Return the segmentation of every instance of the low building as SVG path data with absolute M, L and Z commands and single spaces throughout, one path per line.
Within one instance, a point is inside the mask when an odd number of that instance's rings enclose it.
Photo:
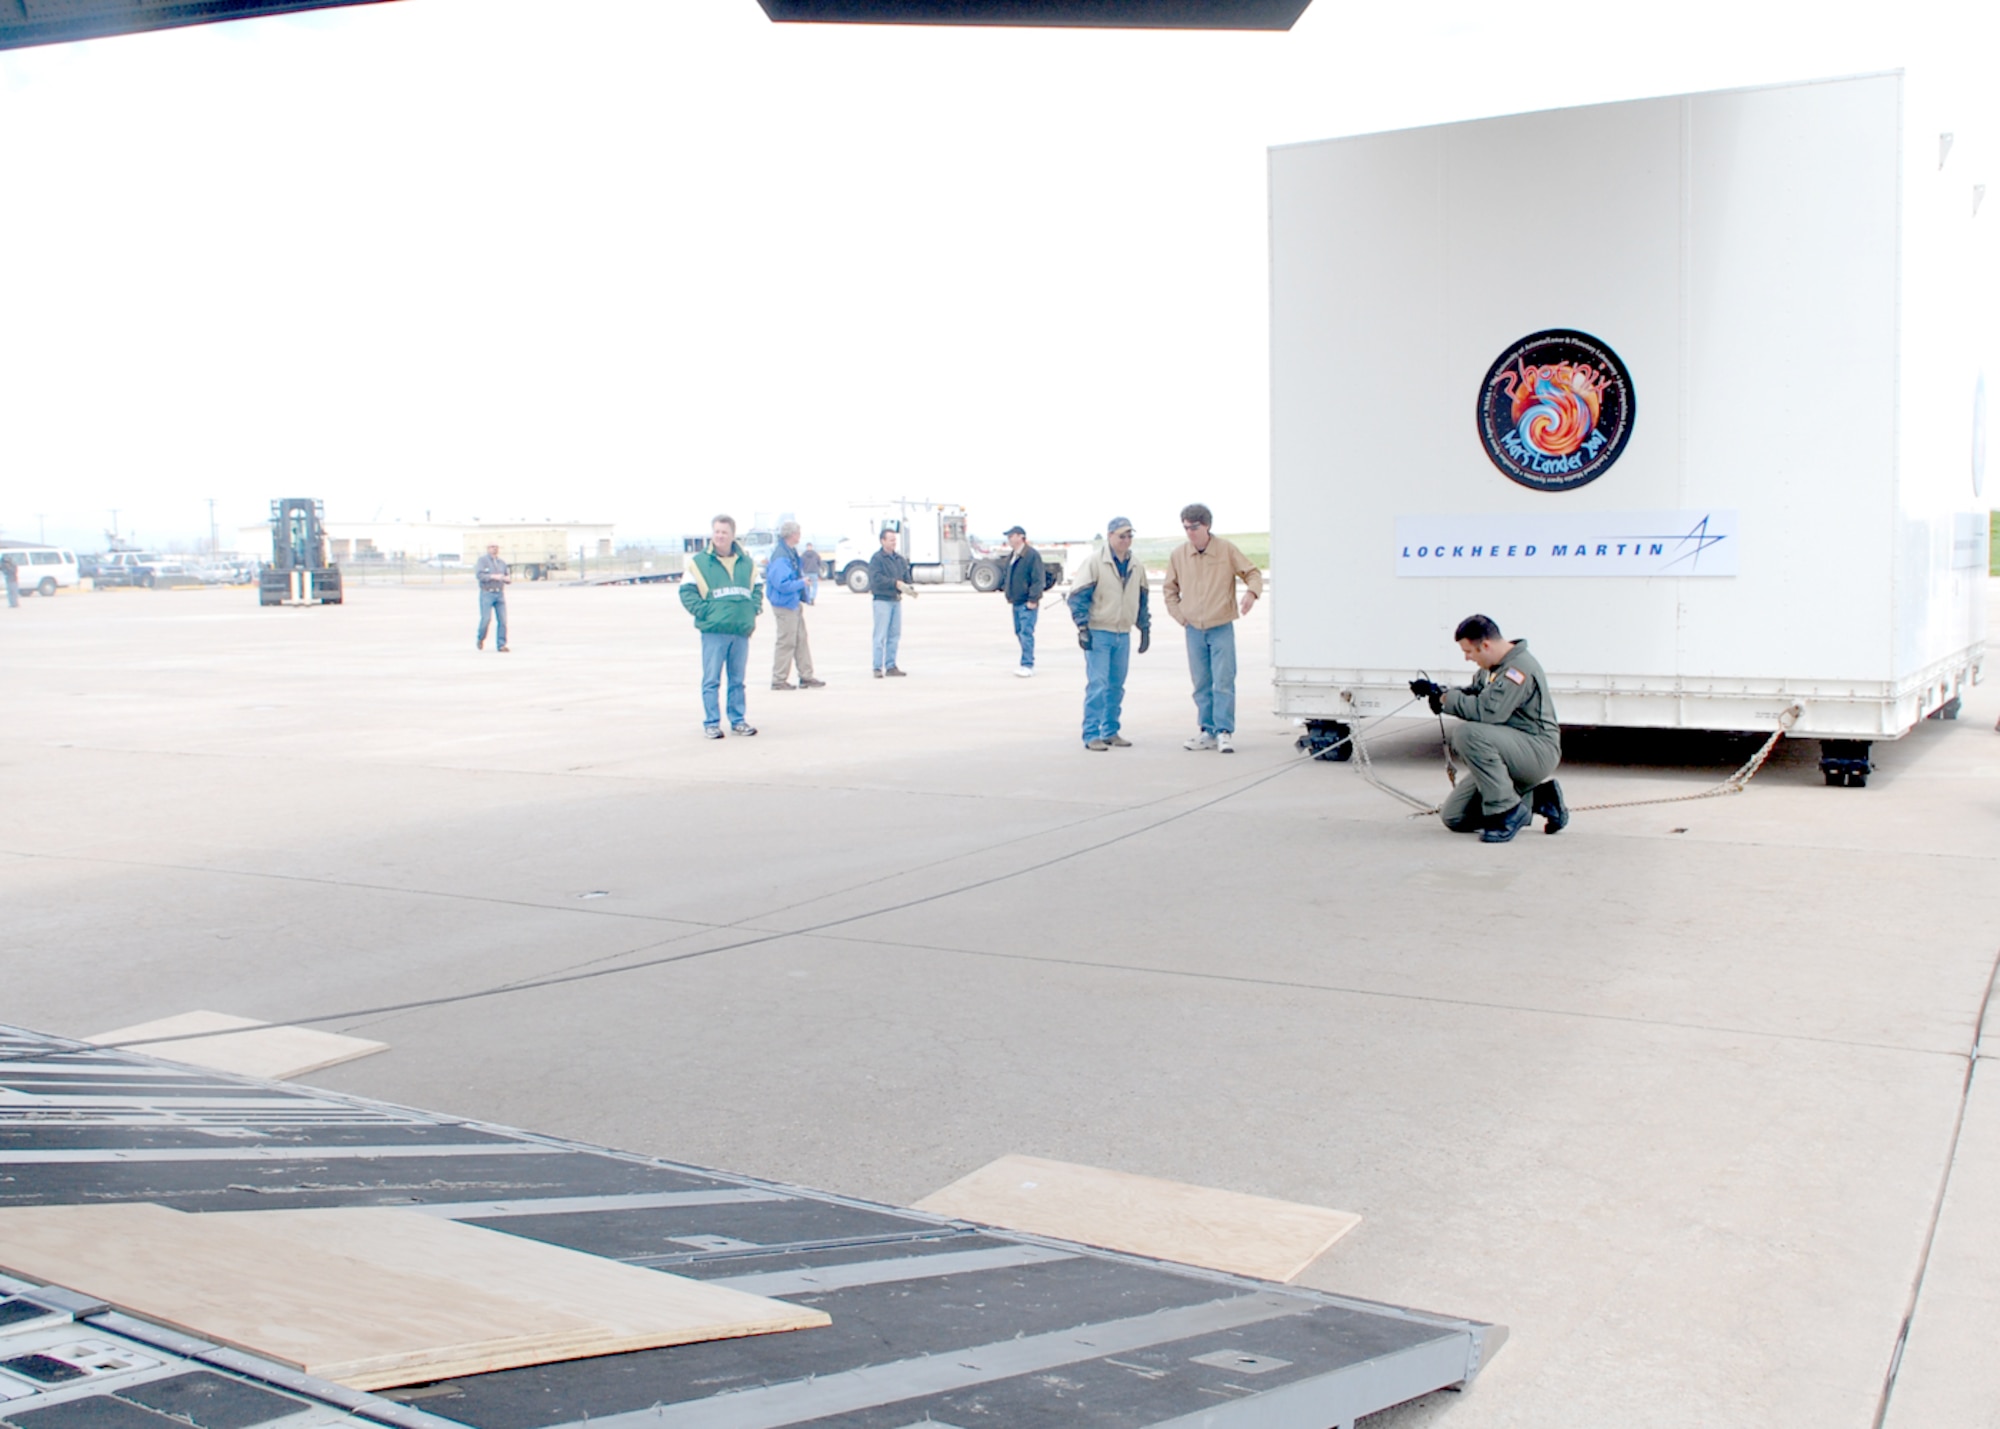
M 330 557 L 337 565 L 426 562 L 442 565 L 470 564 L 493 543 L 510 562 L 560 568 L 584 560 L 608 559 L 614 552 L 613 523 L 550 521 L 425 521 L 359 522 L 334 519 L 327 521 Z M 271 548 L 268 522 L 239 527 L 237 550 L 267 559 Z

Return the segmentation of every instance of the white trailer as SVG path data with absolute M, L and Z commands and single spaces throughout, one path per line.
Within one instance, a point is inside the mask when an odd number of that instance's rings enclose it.
M 1897 73 L 1610 104 L 1275 148 L 1269 158 L 1272 281 L 1273 563 L 1284 575 L 1273 617 L 1276 710 L 1308 723 L 1308 748 L 1405 703 L 1417 670 L 1457 682 L 1453 626 L 1474 611 L 1533 641 L 1566 724 L 1770 730 L 1796 706 L 1794 734 L 1819 737 L 1829 783 L 1862 782 L 1869 740 L 1898 738 L 1925 716 L 1956 714 L 1960 689 L 1981 676 L 1991 499 L 1984 486 L 1984 391 L 1970 276 L 1983 183 L 1980 146 L 1942 95 Z

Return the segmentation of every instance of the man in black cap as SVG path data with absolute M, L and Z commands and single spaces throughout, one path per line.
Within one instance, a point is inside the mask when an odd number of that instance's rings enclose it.
M 1012 553 L 1002 589 L 1011 608 L 1014 632 L 1020 647 L 1020 661 L 1014 674 L 1022 678 L 1032 677 L 1034 668 L 1035 631 L 1038 618 L 1040 598 L 1045 589 L 1045 566 L 1039 551 L 1028 543 L 1025 529 L 1017 523 L 1004 533 Z

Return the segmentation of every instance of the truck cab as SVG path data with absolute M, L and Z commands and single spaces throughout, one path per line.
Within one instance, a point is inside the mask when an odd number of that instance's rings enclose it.
M 913 582 L 926 584 L 963 583 L 972 579 L 976 556 L 968 537 L 966 511 L 962 505 L 903 500 L 894 502 L 857 505 L 854 509 L 866 522 L 866 536 L 841 539 L 831 557 L 833 575 L 855 593 L 865 593 L 869 590 L 868 562 L 879 548 L 882 532 L 893 530 L 899 534 L 898 552 L 911 562 Z

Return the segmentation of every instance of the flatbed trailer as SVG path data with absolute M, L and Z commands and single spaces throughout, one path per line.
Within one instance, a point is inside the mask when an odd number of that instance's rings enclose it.
M 556 1362 L 365 1394 L 140 1318 L 69 1289 L 0 1273 L 0 1414 L 18 1429 L 187 1429 L 250 1429 L 283 1418 L 292 1429 L 353 1419 L 414 1429 L 904 1429 L 908 1426 L 1045 1425 L 1076 1429 L 1328 1429 L 1432 1391 L 1469 1384 L 1506 1338 L 1502 1327 L 1123 1255 L 859 1200 L 280 1083 L 263 1082 L 0 1026 L 0 1207 L 147 1201 L 190 1212 L 392 1205 L 811 1306 L 832 1317 L 827 1327 Z

